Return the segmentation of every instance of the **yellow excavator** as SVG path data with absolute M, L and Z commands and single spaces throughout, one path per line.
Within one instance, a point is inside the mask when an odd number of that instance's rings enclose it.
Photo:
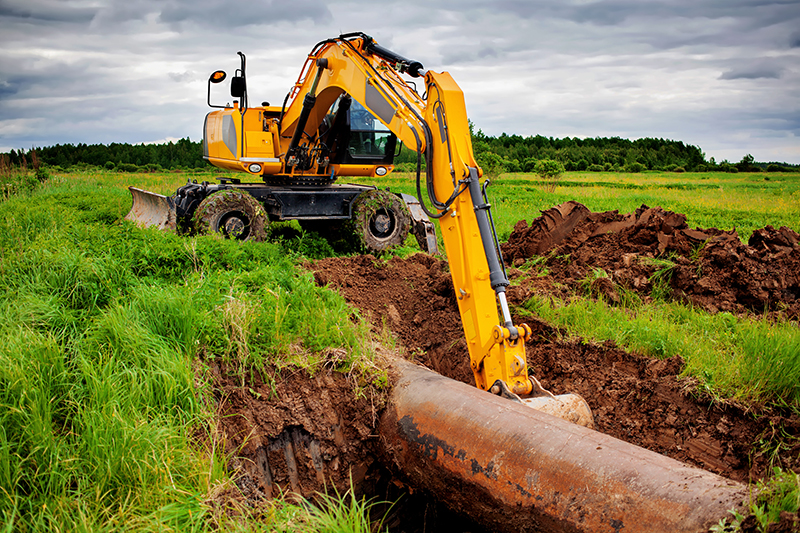
M 420 62 L 409 60 L 385 48 L 361 32 L 323 41 L 314 46 L 283 105 L 249 107 L 245 56 L 239 51 L 240 65 L 229 83 L 233 103 L 222 106 L 211 104 L 212 87 L 228 78 L 224 71 L 214 71 L 208 81 L 208 105 L 217 108 L 206 116 L 203 142 L 204 158 L 216 167 L 239 172 L 257 181 L 246 182 L 237 178 L 222 178 L 220 184 L 188 183 L 169 198 L 131 187 L 134 206 L 127 217 L 144 225 L 219 233 L 234 239 L 261 239 L 269 220 L 296 220 L 320 231 L 341 221 L 354 219 L 357 236 L 368 251 L 380 251 L 404 242 L 410 231 L 425 251 L 436 252 L 436 236 L 430 219 L 438 219 L 452 275 L 477 387 L 591 427 L 592 415 L 584 400 L 574 395 L 553 396 L 528 374 L 524 344 L 532 335 L 527 324 L 514 325 L 505 296 L 509 281 L 503 267 L 481 170 L 474 158 L 463 93 L 449 74 L 426 71 Z M 399 143 L 417 152 L 417 197 L 396 195 L 374 187 L 335 183 L 340 176 L 375 177 L 389 175 Z M 427 193 L 428 204 L 422 199 L 423 187 Z
M 404 242 L 410 231 L 425 251 L 436 251 L 436 238 L 430 218 L 438 221 L 451 272 L 477 390 L 402 361 L 392 363 L 398 378 L 378 428 L 386 456 L 410 478 L 455 508 L 479 513 L 497 531 L 704 532 L 747 496 L 747 487 L 591 430 L 592 414 L 583 398 L 570 394 L 553 396 L 528 372 L 525 343 L 533 334 L 527 325 L 513 323 L 505 293 L 509 283 L 500 253 L 482 172 L 474 157 L 463 94 L 448 72 L 438 73 L 385 48 L 363 33 L 350 33 L 316 44 L 282 106 L 249 106 L 244 54 L 230 84 L 231 104 L 211 105 L 212 87 L 228 78 L 224 71 L 213 72 L 208 83 L 208 104 L 215 109 L 206 116 L 203 146 L 205 159 L 215 166 L 241 173 L 242 178 L 223 177 L 218 184 L 189 182 L 169 198 L 131 187 L 133 206 L 127 218 L 143 225 L 182 231 L 217 232 L 228 238 L 260 240 L 270 220 L 293 220 L 319 231 L 352 219 L 359 239 L 367 251 L 380 251 Z M 367 186 L 335 183 L 344 176 L 377 177 L 389 174 L 400 143 L 416 151 L 416 198 Z

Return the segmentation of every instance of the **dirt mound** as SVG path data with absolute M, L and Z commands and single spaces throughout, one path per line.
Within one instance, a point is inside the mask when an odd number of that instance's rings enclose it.
M 785 467 L 796 468 L 800 446 L 790 449 L 780 440 L 781 430 L 789 435 L 800 435 L 800 419 L 769 411 L 755 413 L 738 406 L 715 403 L 697 390 L 694 382 L 677 377 L 684 363 L 678 358 L 661 361 L 630 354 L 609 343 L 600 345 L 561 340 L 554 329 L 544 323 L 527 319 L 536 334 L 527 347 L 532 372 L 554 393 L 578 392 L 590 403 L 599 431 L 736 480 L 760 477 L 767 474 L 769 458 Z M 378 330 L 388 327 L 401 340 L 406 355 L 446 376 L 468 383 L 473 383 L 452 284 L 445 263 L 429 256 L 419 254 L 406 259 L 393 258 L 385 263 L 371 256 L 325 259 L 311 265 L 318 283 L 336 289 L 352 304 L 362 310 Z M 519 305 L 526 294 L 523 288 L 511 287 L 508 300 Z
M 314 272 L 316 282 L 321 286 L 328 285 L 337 290 L 379 328 L 386 327 L 399 339 L 406 351 L 406 358 L 414 360 L 443 375 L 468 383 L 474 383 L 468 359 L 463 356 L 467 351 L 452 282 L 446 262 L 424 254 L 416 254 L 407 259 L 393 258 L 385 262 L 371 255 L 323 259 L 309 266 Z
M 593 213 L 577 202 L 568 202 L 545 211 L 529 225 L 523 220 L 517 223 L 507 243 L 502 246 L 503 258 L 510 264 L 519 266 L 534 256 L 544 256 L 550 281 L 574 290 L 588 279 L 606 277 L 607 281 L 598 281 L 597 291 L 613 302 L 619 298 L 614 286 L 621 286 L 649 297 L 655 289 L 662 290 L 666 287 L 672 298 L 693 303 L 711 312 L 777 312 L 791 319 L 800 317 L 800 235 L 785 226 L 777 229 L 770 226 L 757 230 L 745 246 L 736 232 L 688 227 L 685 215 L 643 205 L 633 213 L 621 214 L 616 211 Z

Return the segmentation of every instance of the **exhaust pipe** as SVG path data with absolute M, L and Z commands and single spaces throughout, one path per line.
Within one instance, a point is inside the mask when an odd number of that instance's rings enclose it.
M 170 229 L 175 231 L 177 227 L 177 217 L 174 202 L 172 198 L 161 195 L 130 186 L 129 189 L 132 195 L 133 199 L 131 210 L 124 218 L 134 222 L 141 227 L 149 227 L 154 226 L 160 230 Z
M 389 461 L 409 478 L 414 485 L 426 488 L 454 510 L 462 511 L 496 531 L 668 533 L 708 531 L 709 527 L 728 515 L 728 509 L 739 508 L 748 495 L 746 486 L 520 404 L 493 395 L 399 359 L 391 364 L 399 377 L 380 422 L 380 432 Z

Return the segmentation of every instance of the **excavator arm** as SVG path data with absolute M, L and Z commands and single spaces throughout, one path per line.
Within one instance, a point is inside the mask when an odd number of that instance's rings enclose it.
M 302 146 L 312 143 L 326 112 L 343 93 L 347 93 L 375 116 L 407 146 L 415 148 L 418 154 L 417 183 L 421 200 L 421 157 L 425 158 L 425 179 L 429 206 L 422 205 L 429 217 L 438 219 L 449 263 L 469 352 L 471 367 L 478 387 L 498 394 L 527 395 L 534 393 L 548 395 L 528 373 L 524 343 L 532 334 L 526 324 L 514 325 L 504 294 L 509 283 L 501 262 L 485 189 L 487 183 L 480 181 L 482 173 L 474 156 L 463 93 L 448 72 L 425 71 L 419 62 L 409 60 L 380 46 L 365 34 L 351 34 L 319 43 L 311 52 L 301 75 L 290 96 L 293 100 L 282 117 L 281 137 L 292 139 L 286 152 L 289 158 L 303 152 Z M 402 77 L 402 72 L 424 83 L 425 99 Z

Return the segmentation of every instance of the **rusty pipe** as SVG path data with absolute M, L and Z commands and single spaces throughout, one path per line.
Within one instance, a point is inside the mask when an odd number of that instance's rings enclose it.
M 733 508 L 738 508 L 749 494 L 744 485 L 563 420 L 444 377 L 400 359 L 391 364 L 398 376 L 390 401 L 380 421 L 380 432 L 389 461 L 407 476 L 410 482 L 431 492 L 452 509 L 463 512 L 495 531 L 667 533 L 707 531 Z

